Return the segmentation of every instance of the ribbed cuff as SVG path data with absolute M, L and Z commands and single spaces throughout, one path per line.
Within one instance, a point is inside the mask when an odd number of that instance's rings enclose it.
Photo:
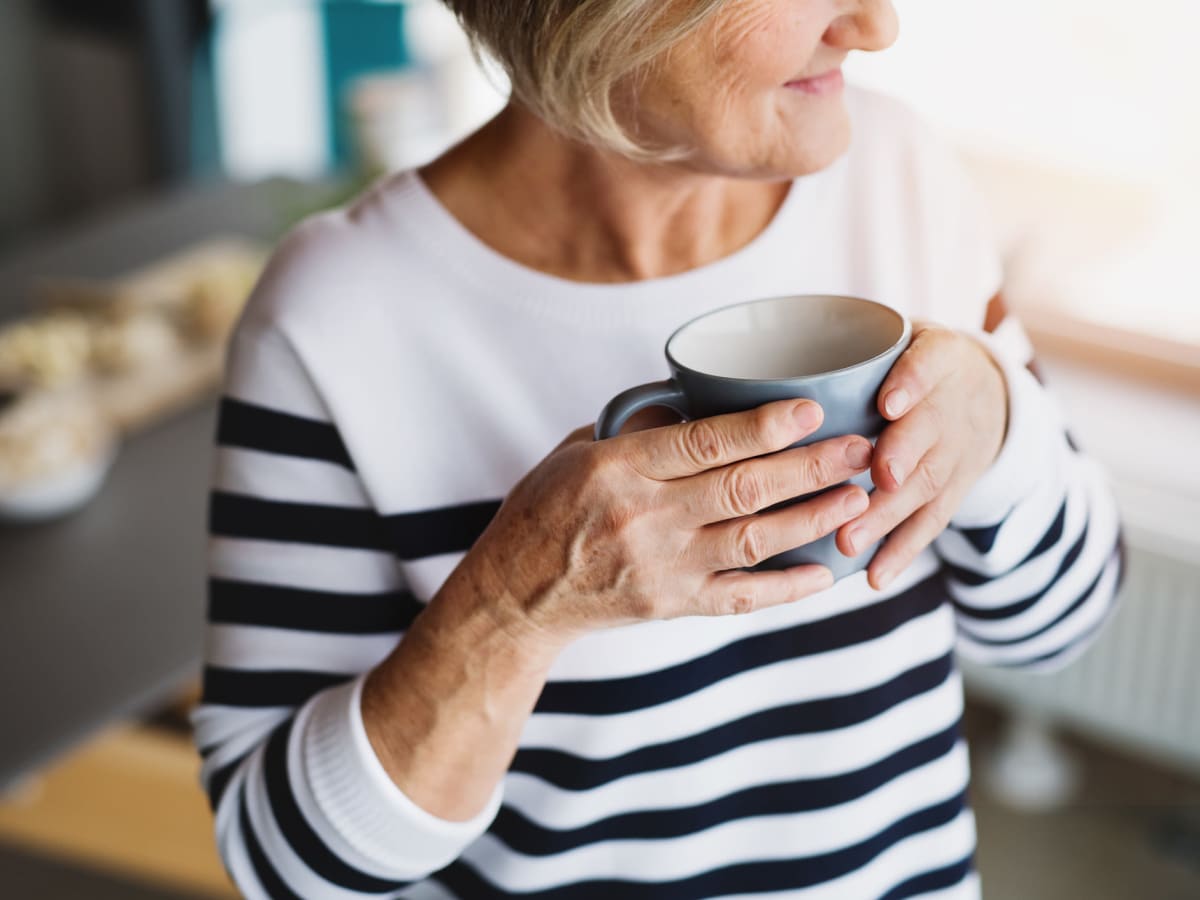
M 1052 402 L 1035 377 L 1023 366 L 1011 360 L 997 340 L 987 333 L 971 333 L 972 337 L 985 347 L 1004 373 L 1008 392 L 1008 425 L 1004 443 L 997 457 L 968 493 L 951 521 L 953 527 L 990 527 L 1002 521 L 1015 505 L 1030 495 L 1047 473 L 1047 467 L 1055 468 L 1056 443 L 1061 434 Z
M 301 742 L 305 775 L 318 805 L 334 830 L 390 876 L 399 880 L 420 879 L 452 862 L 487 829 L 501 807 L 502 785 L 498 785 L 484 810 L 469 821 L 455 822 L 440 818 L 419 807 L 390 778 L 371 747 L 362 721 L 360 701 L 365 673 L 349 683 L 317 695 L 302 726 Z

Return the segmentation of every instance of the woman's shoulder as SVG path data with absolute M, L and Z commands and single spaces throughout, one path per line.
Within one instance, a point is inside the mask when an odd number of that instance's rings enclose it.
M 348 315 L 366 305 L 383 302 L 402 308 L 396 287 L 405 281 L 405 269 L 420 265 L 421 253 L 406 247 L 403 234 L 396 228 L 397 217 L 411 173 L 398 171 L 376 179 L 344 203 L 308 215 L 291 226 L 276 245 L 248 301 L 240 325 L 286 331 L 296 327 L 308 329 L 346 323 Z

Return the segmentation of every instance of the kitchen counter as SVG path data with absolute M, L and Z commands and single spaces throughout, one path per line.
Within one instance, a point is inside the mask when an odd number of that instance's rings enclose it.
M 58 521 L 30 526 L 0 526 L 0 723 L 0 789 L 119 719 L 149 712 L 174 697 L 199 671 L 202 644 L 205 509 L 216 404 L 214 397 L 127 439 L 100 493 L 83 509 Z M 31 290 L 42 275 L 106 277 L 120 274 L 204 238 L 219 234 L 238 234 L 273 241 L 291 217 L 331 196 L 330 187 L 275 180 L 252 185 L 206 184 L 150 198 L 62 233 L 34 241 L 0 260 L 0 319 L 15 316 L 27 309 Z

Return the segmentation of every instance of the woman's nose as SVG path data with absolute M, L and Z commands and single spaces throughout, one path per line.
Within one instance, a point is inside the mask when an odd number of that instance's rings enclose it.
M 892 0 L 845 0 L 845 11 L 832 22 L 826 32 L 823 39 L 827 45 L 850 50 L 879 51 L 889 47 L 897 40 L 899 29 L 899 20 Z

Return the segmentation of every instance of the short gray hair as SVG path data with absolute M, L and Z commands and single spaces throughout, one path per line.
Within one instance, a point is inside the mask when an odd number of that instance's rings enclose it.
M 577 139 L 606 147 L 633 158 L 662 161 L 684 155 L 678 148 L 645 146 L 622 127 L 613 104 L 615 89 L 626 80 L 647 73 L 652 63 L 707 19 L 726 0 L 490 0 L 442 0 L 458 17 L 477 53 L 485 52 L 495 58 L 508 74 L 514 97 L 557 130 Z

